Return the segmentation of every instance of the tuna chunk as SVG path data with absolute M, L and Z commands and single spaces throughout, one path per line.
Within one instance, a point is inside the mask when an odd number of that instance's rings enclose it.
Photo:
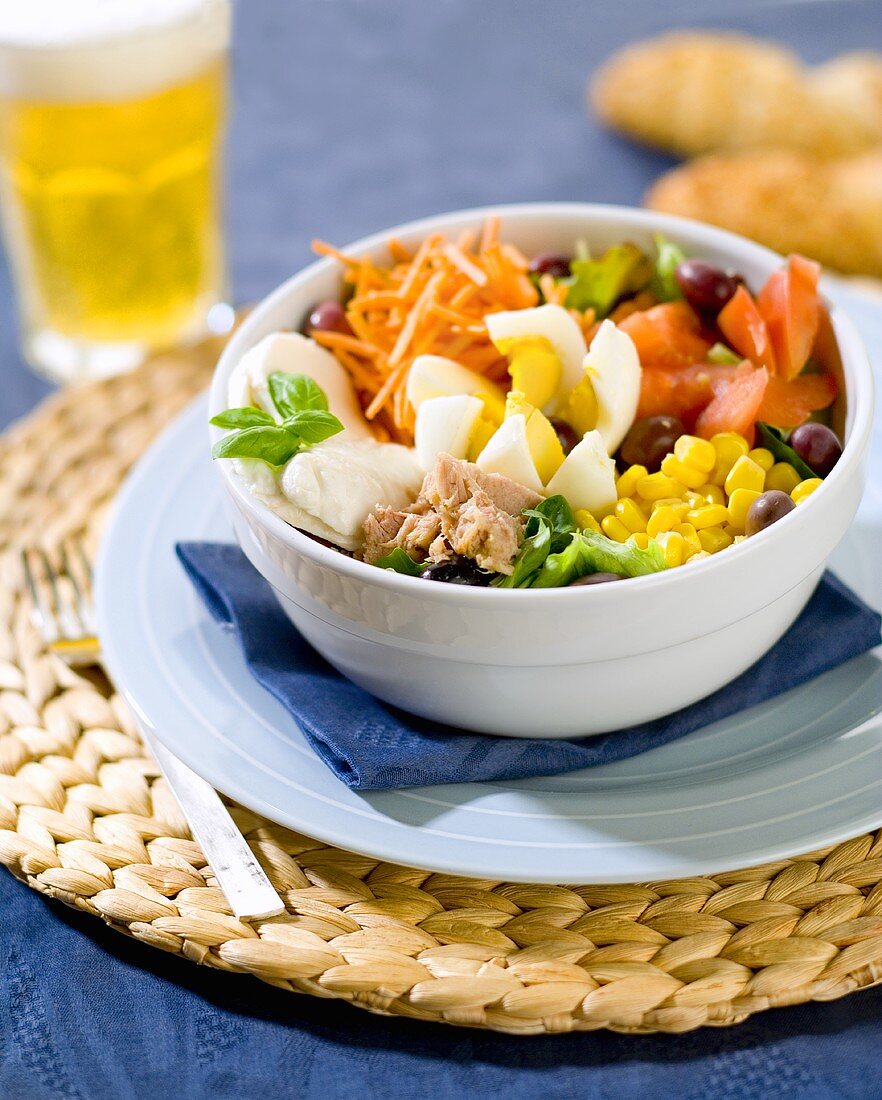
M 475 465 L 442 454 L 425 478 L 418 498 L 408 509 L 400 510 L 378 506 L 365 522 L 365 560 L 373 562 L 399 546 L 418 560 L 436 562 L 448 560 L 457 555 L 468 557 L 488 571 L 510 574 L 523 532 L 522 510 L 539 504 L 541 496 L 501 475 L 484 473 Z

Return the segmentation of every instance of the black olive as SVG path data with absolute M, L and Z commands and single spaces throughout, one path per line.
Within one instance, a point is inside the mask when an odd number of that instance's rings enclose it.
M 487 586 L 496 574 L 481 569 L 474 561 L 461 557 L 448 561 L 429 565 L 422 573 L 423 579 L 467 586 Z

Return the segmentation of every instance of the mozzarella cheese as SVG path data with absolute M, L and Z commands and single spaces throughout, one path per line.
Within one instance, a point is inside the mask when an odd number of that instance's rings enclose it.
M 337 436 L 295 455 L 283 468 L 278 481 L 280 500 L 265 502 L 289 523 L 349 550 L 357 550 L 362 542 L 362 526 L 370 511 L 378 504 L 403 509 L 417 497 L 424 476 L 413 449 L 392 443 L 380 443 L 374 440 L 348 441 Z
M 356 440 L 373 440 L 373 435 L 361 411 L 354 388 L 348 374 L 332 354 L 308 337 L 292 332 L 278 332 L 267 336 L 243 355 L 231 374 L 228 386 L 228 399 L 230 407 L 256 406 L 275 418 L 281 420 L 269 395 L 268 380 L 270 374 L 277 371 L 310 376 L 324 392 L 328 400 L 329 410 L 344 424 L 344 432 L 338 434 L 337 439 Z

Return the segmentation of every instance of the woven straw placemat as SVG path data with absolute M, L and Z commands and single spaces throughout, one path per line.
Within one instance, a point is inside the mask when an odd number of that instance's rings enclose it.
M 191 352 L 158 357 L 134 374 L 60 393 L 5 435 L 0 455 L 0 859 L 27 884 L 158 948 L 219 969 L 252 974 L 283 989 L 348 1000 L 372 1011 L 527 1034 L 606 1028 L 629 1032 L 680 1032 L 707 1024 L 727 1026 L 768 1007 L 838 997 L 882 980 L 882 834 L 863 835 L 823 852 L 713 877 L 630 885 L 559 887 L 472 880 L 396 866 L 336 849 L 277 826 L 241 808 L 232 808 L 236 821 L 286 903 L 286 915 L 249 924 L 235 919 L 118 695 L 100 676 L 78 676 L 45 649 L 30 622 L 16 549 L 25 545 L 52 546 L 78 532 L 93 550 L 106 508 L 126 471 L 156 433 L 207 381 L 218 347 L 208 343 Z

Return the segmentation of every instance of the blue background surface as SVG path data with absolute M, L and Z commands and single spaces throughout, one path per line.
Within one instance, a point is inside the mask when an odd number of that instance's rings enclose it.
M 582 104 L 585 75 L 612 50 L 636 37 L 677 25 L 731 26 L 781 39 L 815 61 L 847 48 L 882 47 L 881 0 L 804 0 L 789 4 L 550 0 L 244 0 L 238 6 L 234 57 L 235 99 L 230 148 L 230 239 L 235 300 L 255 299 L 308 260 L 313 235 L 341 243 L 408 218 L 489 202 L 563 198 L 634 203 L 668 161 L 602 132 L 587 120 Z M 210 972 L 125 939 L 94 920 L 48 902 L 0 872 L 0 1095 L 15 1100 L 110 1100 L 153 1097 L 364 1097 L 505 1095 L 517 1097 L 667 1097 L 860 1098 L 881 1096 L 882 993 L 873 990 L 836 1003 L 771 1011 L 737 1028 L 674 1037 L 620 1037 L 605 1033 L 528 1040 L 372 1017 L 337 1003 L 287 995 L 253 980 Z M 24 369 L 18 356 L 8 273 L 0 271 L 0 424 L 24 413 L 49 387 Z

